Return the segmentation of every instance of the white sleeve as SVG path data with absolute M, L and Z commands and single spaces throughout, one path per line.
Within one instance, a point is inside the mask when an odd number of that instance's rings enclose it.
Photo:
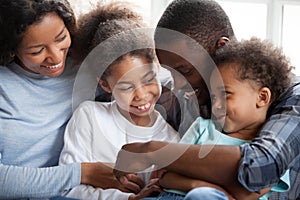
M 59 164 L 66 164 L 76 162 L 86 162 L 92 160 L 91 144 L 92 136 L 92 121 L 89 119 L 91 115 L 87 106 L 87 104 L 81 104 L 74 112 L 66 127 L 64 137 L 64 146 L 60 155 Z
M 65 142 L 60 158 L 59 163 L 64 164 L 76 162 L 94 162 L 92 151 L 93 129 L 93 115 L 91 107 L 87 104 L 83 103 L 76 109 L 66 128 L 65 132 L 64 141 Z M 87 185 L 80 185 L 73 188 L 67 192 L 63 194 L 65 196 L 79 199 L 88 200 L 111 200 L 109 199 L 127 200 L 132 193 L 125 193 L 119 190 L 115 189 L 105 189 L 95 188 L 91 186 Z

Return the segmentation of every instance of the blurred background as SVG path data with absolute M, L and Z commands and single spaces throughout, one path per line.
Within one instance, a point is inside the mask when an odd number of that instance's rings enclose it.
M 216 0 L 224 9 L 232 22 L 233 28 L 238 39 L 248 39 L 253 36 L 259 37 L 259 38 L 272 40 L 274 44 L 283 48 L 284 52 L 290 59 L 292 64 L 295 68 L 294 73 L 300 76 L 300 0 Z M 126 0 L 127 2 L 131 2 L 134 6 L 133 8 L 142 15 L 149 26 L 155 28 L 156 25 L 160 17 L 164 10 L 172 0 Z M 89 11 L 95 5 L 99 2 L 99 0 L 69 0 L 75 11 L 77 17 Z M 101 3 L 109 2 L 115 0 L 100 0 Z

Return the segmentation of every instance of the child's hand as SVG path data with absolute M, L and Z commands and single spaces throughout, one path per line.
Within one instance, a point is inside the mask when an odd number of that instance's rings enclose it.
M 155 192 L 159 192 L 159 193 L 163 191 L 159 186 L 158 183 L 159 179 L 157 178 L 153 179 L 151 179 L 149 183 L 149 184 L 146 185 L 139 193 L 135 195 L 131 195 L 129 198 L 129 200 L 137 200 L 142 199 L 142 198 L 151 196 L 151 194 Z
M 120 181 L 121 181 L 123 186 L 127 189 L 131 191 L 133 193 L 139 193 L 145 186 L 145 184 L 143 180 L 136 174 L 128 174 L 124 176 L 123 176 Z
M 151 171 L 150 179 L 155 179 L 156 178 L 161 179 L 167 171 L 168 170 L 162 169 L 157 170 L 156 168 L 156 166 L 152 172 Z

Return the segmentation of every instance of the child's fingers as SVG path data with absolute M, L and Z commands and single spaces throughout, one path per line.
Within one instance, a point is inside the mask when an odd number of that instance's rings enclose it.
M 150 179 L 148 184 L 147 185 L 147 186 L 158 185 L 159 181 L 159 178 L 152 178 L 154 179 Z
M 139 198 L 149 197 L 152 194 L 156 192 L 161 193 L 159 192 L 163 192 L 163 191 L 159 186 L 155 184 L 158 181 L 152 181 L 152 182 L 145 186 L 142 191 L 138 194 Z
M 154 185 L 152 186 L 149 188 L 148 187 L 148 191 L 149 195 L 154 192 L 160 192 L 158 193 L 163 192 L 163 189 L 157 185 Z
M 143 187 L 139 187 L 141 186 L 139 185 L 134 182 L 130 181 L 127 177 L 128 176 L 124 176 L 120 178 L 120 181 L 124 187 L 134 193 L 136 193 L 140 192 Z
M 126 176 L 128 180 L 129 181 L 134 183 L 138 185 L 139 185 L 140 188 L 144 188 L 145 187 L 145 183 L 144 182 L 138 175 L 134 174 L 127 174 Z
M 163 191 L 159 185 L 159 179 L 157 178 L 153 179 L 151 179 L 148 184 L 147 184 L 145 188 L 147 188 L 153 191 L 154 192 L 161 192 Z

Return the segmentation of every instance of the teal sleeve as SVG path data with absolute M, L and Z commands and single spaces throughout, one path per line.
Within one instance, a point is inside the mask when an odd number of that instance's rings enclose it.
M 180 143 L 189 144 L 216 144 L 218 138 L 220 137 L 221 133 L 217 130 L 216 129 L 213 122 L 212 121 L 208 119 L 204 119 L 200 117 L 198 117 L 184 135 L 180 141 Z
M 196 144 L 200 136 L 200 130 L 199 130 L 201 118 L 200 117 L 196 119 L 191 126 L 186 132 L 183 136 L 179 143 L 190 144 Z
M 271 191 L 276 192 L 285 192 L 289 190 L 290 188 L 289 170 L 287 170 L 284 175 L 280 178 L 280 181 L 276 186 L 272 187 Z
M 271 194 L 273 192 L 285 192 L 289 190 L 290 188 L 290 184 L 289 171 L 288 169 L 285 173 L 280 179 L 279 183 L 271 188 L 271 190 L 263 196 L 258 199 L 261 200 L 268 200 L 268 198 Z

